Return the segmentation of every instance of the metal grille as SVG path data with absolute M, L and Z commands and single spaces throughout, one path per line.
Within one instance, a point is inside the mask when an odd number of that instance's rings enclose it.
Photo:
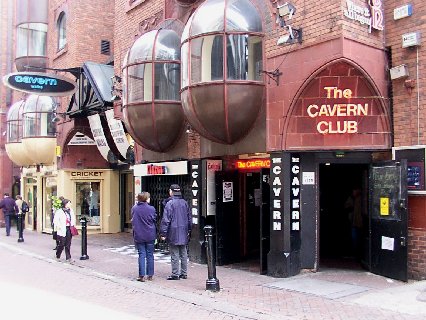
M 188 201 L 191 197 L 190 182 L 189 175 L 177 175 L 175 176 L 151 176 L 142 178 L 142 185 L 143 191 L 149 192 L 151 196 L 151 205 L 154 206 L 157 212 L 157 242 L 156 249 L 162 251 L 168 251 L 168 246 L 166 242 L 160 241 L 159 236 L 159 229 L 163 213 L 163 206 L 162 202 L 169 197 L 169 189 L 171 184 L 179 184 L 182 190 L 183 194 L 183 198 Z
M 108 55 L 110 54 L 110 41 L 106 40 L 101 40 L 101 54 Z

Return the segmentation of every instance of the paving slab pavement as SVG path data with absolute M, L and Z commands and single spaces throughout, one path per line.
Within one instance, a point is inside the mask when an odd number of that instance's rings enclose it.
M 332 269 L 315 273 L 305 271 L 295 277 L 284 279 L 279 279 L 244 271 L 223 267 L 217 267 L 217 273 L 221 286 L 221 292 L 213 293 L 205 290 L 205 283 L 207 276 L 207 266 L 193 263 L 189 264 L 189 276 L 188 280 L 172 281 L 164 280 L 170 272 L 170 265 L 167 255 L 156 254 L 155 275 L 153 283 L 141 283 L 134 281 L 137 274 L 137 256 L 132 249 L 132 236 L 127 232 L 117 234 L 100 234 L 88 236 L 88 250 L 89 260 L 79 261 L 81 236 L 73 238 L 72 252 L 73 258 L 77 260 L 74 268 L 83 272 L 92 272 L 106 281 L 119 281 L 131 286 L 177 299 L 182 299 L 190 303 L 196 303 L 203 307 L 219 310 L 245 318 L 262 319 L 316 319 L 320 318 L 335 319 L 426 319 L 426 302 L 421 298 L 426 290 L 426 281 L 404 283 L 375 275 L 368 272 Z M 25 243 L 17 243 L 17 234 L 10 237 L 4 237 L 4 230 L 0 230 L 0 247 L 19 250 L 40 259 L 52 259 L 54 243 L 50 235 L 25 230 L 24 235 Z

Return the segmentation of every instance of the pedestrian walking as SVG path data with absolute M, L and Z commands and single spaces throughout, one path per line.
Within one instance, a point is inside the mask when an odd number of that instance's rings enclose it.
M 154 245 L 156 237 L 156 211 L 154 207 L 149 205 L 150 201 L 150 194 L 147 192 L 143 192 L 137 195 L 137 204 L 133 206 L 131 211 L 134 242 L 139 254 L 138 265 L 139 274 L 136 280 L 143 282 L 145 281 L 145 276 L 147 276 L 146 280 L 152 281 L 154 273 Z
M 71 246 L 72 238 L 71 227 L 75 227 L 76 218 L 74 213 L 71 207 L 71 201 L 67 199 L 62 199 L 62 208 L 55 212 L 54 221 L 54 231 L 56 231 L 57 235 L 58 244 L 55 256 L 59 262 L 63 250 L 65 249 L 66 262 L 72 263 L 75 261 L 71 259 Z
M 55 248 L 52 250 L 56 251 L 57 250 L 59 245 L 59 241 L 57 236 L 57 232 L 55 230 L 54 223 L 54 219 L 56 211 L 62 209 L 62 202 L 65 198 L 63 196 L 55 197 L 57 196 L 53 196 L 51 197 L 52 203 L 52 209 L 51 207 L 52 213 L 51 219 L 52 235 L 53 239 L 55 242 Z
M 11 221 L 11 217 L 18 213 L 19 209 L 14 199 L 9 196 L 9 193 L 4 193 L 4 197 L 0 202 L 0 209 L 2 209 L 5 218 L 6 236 L 10 236 Z
M 172 268 L 172 273 L 166 280 L 172 280 L 187 279 L 187 267 L 188 261 L 187 246 L 192 226 L 191 214 L 189 204 L 182 198 L 181 187 L 177 184 L 172 184 L 169 189 L 169 193 L 172 199 L 168 201 L 164 209 L 160 230 L 161 239 L 168 242 L 170 251 Z
M 23 200 L 21 195 L 16 195 L 16 199 L 15 202 L 19 210 L 18 215 L 23 215 L 22 225 L 23 229 L 25 224 L 24 221 L 25 214 L 29 211 L 29 207 L 26 201 Z M 19 232 L 19 226 L 17 222 L 17 228 Z

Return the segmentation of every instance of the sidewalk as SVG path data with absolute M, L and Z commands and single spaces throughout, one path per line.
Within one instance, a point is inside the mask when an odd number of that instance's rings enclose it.
M 260 319 L 426 319 L 426 281 L 404 283 L 377 276 L 368 272 L 341 270 L 329 270 L 316 273 L 304 272 L 295 277 L 283 279 L 269 277 L 244 271 L 217 266 L 217 276 L 220 281 L 221 291 L 217 293 L 205 291 L 205 282 L 207 278 L 207 266 L 189 263 L 188 280 L 170 281 L 165 280 L 170 273 L 170 263 L 168 255 L 156 253 L 155 274 L 153 282 L 140 283 L 134 280 L 137 275 L 137 255 L 132 246 L 132 236 L 128 232 L 118 234 L 101 234 L 88 236 L 88 250 L 89 260 L 79 260 L 81 249 L 80 235 L 73 239 L 72 254 L 76 262 L 75 267 L 78 272 L 90 272 L 108 281 L 113 281 L 140 288 L 150 292 L 199 305 L 208 310 L 218 310 L 241 318 Z M 0 229 L 0 249 L 7 248 L 22 254 L 32 255 L 36 259 L 54 260 L 54 242 L 51 236 L 25 230 L 24 235 L 25 243 L 17 243 L 18 235 L 14 230 L 11 237 L 4 237 L 4 229 Z

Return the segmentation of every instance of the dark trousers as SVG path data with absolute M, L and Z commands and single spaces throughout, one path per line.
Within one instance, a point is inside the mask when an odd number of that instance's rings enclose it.
M 65 249 L 66 260 L 67 260 L 71 259 L 71 255 L 70 250 L 72 237 L 70 229 L 70 227 L 66 227 L 67 231 L 66 232 L 66 236 L 64 237 L 57 235 L 58 247 L 57 245 L 56 256 L 58 258 L 60 258 L 63 250 Z
M 5 220 L 6 234 L 8 236 L 10 236 L 11 220 L 11 215 L 7 214 L 4 215 Z

